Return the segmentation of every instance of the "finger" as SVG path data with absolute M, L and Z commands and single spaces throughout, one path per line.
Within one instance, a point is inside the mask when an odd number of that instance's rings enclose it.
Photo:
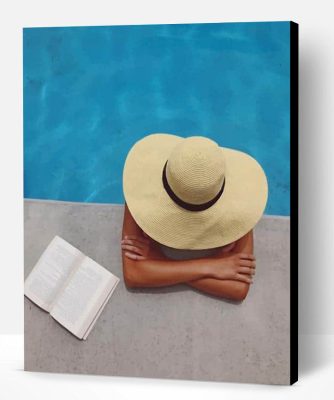
M 239 274 L 240 273 L 251 275 L 254 275 L 255 273 L 255 272 L 254 268 L 246 267 L 240 267 L 238 270 Z
M 127 239 L 135 239 L 145 241 L 149 240 L 147 238 L 141 235 L 125 235 L 124 238 Z
M 242 259 L 247 259 L 254 260 L 256 259 L 254 254 L 246 253 L 239 253 L 239 257 Z
M 253 283 L 253 282 L 252 278 L 251 278 L 245 274 L 240 274 L 238 273 L 236 277 L 238 279 L 236 280 L 242 281 L 248 283 Z
M 131 259 L 136 260 L 144 260 L 145 258 L 145 257 L 135 254 L 127 252 L 125 252 L 125 256 Z
M 132 245 L 138 247 L 143 248 L 147 247 L 147 244 L 145 244 L 142 242 L 138 240 L 133 239 L 129 240 L 131 239 L 125 239 L 121 241 L 121 244 Z
M 146 238 L 142 236 L 136 235 L 126 235 L 125 234 L 124 239 L 132 239 L 140 241 L 144 243 L 149 243 L 149 239 Z
M 122 246 L 121 246 L 123 250 L 128 250 L 134 253 L 141 255 L 143 255 L 142 249 L 131 245 L 122 244 Z
M 239 265 L 242 266 L 253 268 L 255 268 L 256 264 L 255 261 L 248 260 L 244 259 L 242 259 L 239 261 Z

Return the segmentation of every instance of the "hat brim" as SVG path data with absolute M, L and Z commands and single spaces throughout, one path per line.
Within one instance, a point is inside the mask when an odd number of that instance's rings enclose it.
M 203 211 L 189 211 L 176 204 L 169 196 L 165 190 L 162 181 L 162 174 L 163 168 L 174 146 L 186 138 L 170 134 L 156 133 L 147 136 L 135 143 L 129 152 L 126 159 L 123 172 L 123 190 L 126 203 L 132 216 L 144 232 L 157 242 L 178 249 L 206 249 L 218 247 L 231 243 L 242 237 L 254 227 L 261 217 L 266 205 L 268 194 L 268 186 L 265 174 L 261 166 L 254 158 L 243 152 L 227 148 L 221 147 L 224 156 L 226 169 L 224 190 L 222 195 L 214 205 Z

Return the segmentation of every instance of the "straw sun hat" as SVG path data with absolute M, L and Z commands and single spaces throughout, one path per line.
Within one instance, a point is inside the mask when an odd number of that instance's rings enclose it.
M 166 246 L 178 249 L 207 249 L 226 245 L 242 237 L 254 227 L 262 215 L 267 201 L 268 191 L 267 179 L 263 170 L 257 161 L 246 153 L 219 146 L 209 138 L 198 136 L 185 138 L 170 134 L 158 133 L 151 134 L 136 142 L 127 155 L 123 172 L 123 190 L 126 203 L 132 216 L 143 231 L 156 241 Z

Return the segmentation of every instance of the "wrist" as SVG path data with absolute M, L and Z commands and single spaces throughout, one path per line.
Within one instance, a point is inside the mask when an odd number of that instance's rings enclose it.
M 203 269 L 204 277 L 215 278 L 216 278 L 217 267 L 218 263 L 218 258 L 209 258 L 204 260 L 204 267 Z

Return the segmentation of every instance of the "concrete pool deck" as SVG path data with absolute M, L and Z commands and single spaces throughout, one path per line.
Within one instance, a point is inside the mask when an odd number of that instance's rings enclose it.
M 86 341 L 80 341 L 28 299 L 24 297 L 25 307 L 25 370 L 34 371 L 95 374 L 120 376 L 215 381 L 243 382 L 273 384 L 289 384 L 290 380 L 290 238 L 290 218 L 264 216 L 255 228 L 255 252 L 257 259 L 257 267 L 254 282 L 245 301 L 240 303 L 227 301 L 204 294 L 185 285 L 179 285 L 171 287 L 129 290 L 123 283 L 120 243 L 123 215 L 123 205 L 114 205 L 33 200 L 24 200 L 25 277 L 29 274 L 44 249 L 56 234 L 68 241 L 120 278 L 120 282 Z

